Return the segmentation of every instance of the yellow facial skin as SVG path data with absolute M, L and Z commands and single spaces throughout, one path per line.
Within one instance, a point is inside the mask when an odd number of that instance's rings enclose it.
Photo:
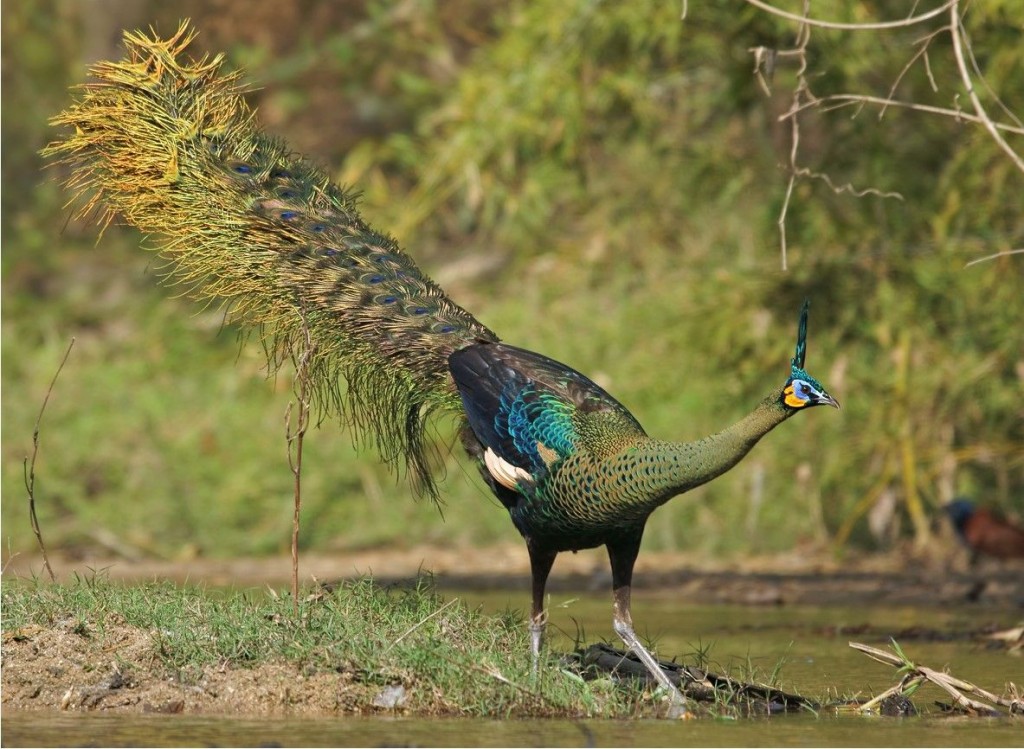
M 808 401 L 798 398 L 795 394 L 793 385 L 789 383 L 784 390 L 784 400 L 785 404 L 794 409 L 798 409 L 808 405 Z

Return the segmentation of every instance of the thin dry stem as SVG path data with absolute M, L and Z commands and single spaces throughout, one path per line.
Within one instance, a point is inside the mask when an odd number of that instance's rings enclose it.
M 1013 696 L 1009 698 L 1002 697 L 947 673 L 913 663 L 900 654 L 882 650 L 860 643 L 850 642 L 849 646 L 865 654 L 874 660 L 901 670 L 905 672 L 898 684 L 860 706 L 860 711 L 871 711 L 883 700 L 889 696 L 911 692 L 925 682 L 935 685 L 951 696 L 957 706 L 982 715 L 1001 714 L 990 705 L 968 698 L 965 693 L 975 695 L 993 704 L 1008 708 L 1014 714 L 1024 711 L 1024 703 L 1020 698 L 1016 685 L 1010 684 L 1009 690 Z
M 790 174 L 783 203 L 777 220 L 780 236 L 781 266 L 783 271 L 788 270 L 788 253 L 786 227 L 786 219 L 792 195 L 800 168 L 797 164 L 800 137 L 799 120 L 794 115 L 791 120 L 791 143 L 789 167 Z M 799 68 L 797 72 L 797 86 L 794 92 L 790 110 L 799 109 L 807 96 L 813 102 L 815 98 L 811 93 L 806 77 L 807 63 L 806 48 L 810 40 L 810 27 L 802 23 L 798 30 L 795 49 L 786 52 L 795 56 L 799 59 Z M 809 0 L 805 0 L 803 5 L 804 15 L 809 14 L 810 6 Z
M 26 457 L 23 462 L 24 481 L 29 501 L 30 522 L 42 554 L 44 566 L 52 583 L 57 581 L 49 561 L 46 547 L 44 543 L 36 510 L 35 485 L 35 466 L 39 448 L 40 427 L 43 415 L 58 378 L 62 371 L 69 357 L 76 339 L 72 337 L 61 361 L 50 383 L 45 395 L 36 420 L 33 431 L 33 449 L 30 458 Z
M 984 123 L 981 118 L 958 109 L 952 109 L 923 104 L 867 95 L 853 94 L 836 94 L 820 97 L 815 100 L 804 104 L 798 109 L 788 111 L 779 116 L 780 121 L 792 117 L 809 108 L 819 107 L 824 111 L 832 111 L 839 108 L 853 105 L 876 104 L 885 107 L 900 107 L 933 114 L 948 116 L 957 120 L 980 124 Z M 1024 135 L 1024 128 L 997 122 L 992 123 L 998 129 L 1012 134 Z M 824 106 L 834 102 L 833 106 Z
M 291 545 L 292 563 L 292 596 L 294 613 L 297 617 L 299 612 L 298 595 L 298 541 L 300 528 L 302 452 L 305 434 L 309 424 L 310 409 L 309 390 L 311 385 L 309 364 L 316 351 L 304 314 L 302 315 L 305 344 L 298 359 L 293 387 L 298 404 L 297 424 L 293 433 L 291 423 L 292 403 L 289 403 L 285 416 L 289 466 L 294 478 L 294 490 L 293 521 Z
M 976 93 L 972 78 L 967 66 L 964 56 L 964 46 L 970 51 L 970 45 L 959 11 L 959 2 L 953 2 L 950 7 L 951 29 L 954 56 L 964 85 L 977 115 L 995 142 L 1010 158 L 1019 169 L 1024 173 L 1024 159 L 1014 151 L 1004 139 L 985 109 Z M 979 75 L 980 81 L 985 79 Z
M 1024 248 L 1019 248 L 999 252 L 977 259 L 971 261 L 965 264 L 965 268 L 1000 257 L 1018 254 L 1024 254 Z
M 454 605 L 460 599 L 454 598 L 431 613 L 409 628 L 392 642 L 388 646 L 383 652 L 382 655 L 389 652 L 400 642 L 427 622 L 439 615 L 444 611 Z
M 847 192 L 857 197 L 871 196 L 901 198 L 899 193 L 872 188 L 856 189 L 849 182 L 837 187 L 828 175 L 799 166 L 800 130 L 799 115 L 807 109 L 816 108 L 823 112 L 852 104 L 860 108 L 870 103 L 881 106 L 878 117 L 882 118 L 889 107 L 898 107 L 951 117 L 957 120 L 981 124 L 1020 170 L 1024 172 L 1024 160 L 1005 140 L 1003 133 L 1024 134 L 1021 120 L 1010 111 L 988 84 L 977 62 L 962 22 L 960 0 L 950 0 L 938 8 L 897 21 L 874 23 L 841 23 L 817 20 L 811 17 L 809 3 L 804 1 L 801 15 L 783 11 L 762 0 L 746 0 L 749 4 L 774 15 L 799 23 L 795 49 L 780 51 L 759 46 L 748 49 L 754 57 L 754 76 L 763 93 L 770 97 L 772 75 L 778 58 L 795 57 L 799 60 L 791 106 L 779 117 L 779 121 L 789 120 L 791 142 L 788 166 L 789 175 L 777 222 L 779 232 L 782 270 L 788 267 L 788 245 L 786 223 L 797 178 L 806 177 L 823 180 L 835 193 Z M 854 31 L 872 31 L 912 27 L 949 11 L 950 23 L 931 32 L 916 42 L 919 47 L 898 73 L 886 97 L 849 94 L 838 94 L 818 97 L 811 90 L 808 77 L 807 46 L 812 28 Z M 962 83 L 968 92 L 974 110 L 973 114 L 960 110 L 902 101 L 893 98 L 898 86 L 917 62 L 922 61 L 929 85 L 934 92 L 940 90 L 932 70 L 929 54 L 931 42 L 948 31 L 952 39 L 953 53 Z M 975 80 L 986 90 L 1012 124 L 994 121 L 982 104 L 976 92 Z M 984 259 L 989 259 L 1007 253 L 999 253 Z
M 870 195 L 885 198 L 890 198 L 900 200 L 904 200 L 902 194 L 892 191 L 885 191 L 874 188 L 868 188 L 858 189 L 848 182 L 837 186 L 827 174 L 813 171 L 806 168 L 799 168 L 795 174 L 801 176 L 819 180 L 825 182 L 834 193 L 839 194 L 847 193 L 857 197 L 864 197 Z
M 900 83 L 905 76 L 919 59 L 923 59 L 927 73 L 928 79 L 933 92 L 938 92 L 938 87 L 931 72 L 930 65 L 927 55 L 929 44 L 946 29 L 942 28 L 933 32 L 917 43 L 921 45 L 919 49 L 906 63 L 890 87 L 887 99 L 892 99 L 894 94 Z M 884 116 L 887 106 L 883 106 L 878 116 L 880 120 Z
M 909 27 L 940 15 L 951 7 L 957 5 L 957 0 L 950 0 L 938 8 L 932 10 L 922 14 L 895 21 L 868 23 L 852 23 L 824 21 L 784 11 L 760 0 L 745 0 L 750 4 L 760 9 L 783 18 L 818 28 L 853 31 L 874 30 L 883 30 Z
M 921 677 L 912 677 L 909 675 L 903 677 L 897 684 L 881 693 L 859 707 L 860 712 L 869 712 L 873 710 L 885 700 L 893 696 L 898 695 L 910 690 L 915 689 L 924 681 Z

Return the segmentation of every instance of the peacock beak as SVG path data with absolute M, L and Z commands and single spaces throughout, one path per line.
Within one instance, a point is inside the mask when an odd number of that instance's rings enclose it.
M 826 392 L 817 393 L 815 405 L 828 405 L 837 409 L 841 408 L 838 401 Z

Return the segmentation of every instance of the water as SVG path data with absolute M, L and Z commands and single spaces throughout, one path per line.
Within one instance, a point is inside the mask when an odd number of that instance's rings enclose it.
M 787 716 L 783 718 L 731 721 L 706 720 L 690 721 L 511 720 L 380 718 L 350 717 L 323 719 L 242 719 L 226 717 L 29 713 L 3 714 L 2 746 L 370 746 L 564 746 L 569 747 L 652 746 L 1021 746 L 1024 728 L 1019 722 L 989 719 L 948 719 Z
M 942 716 L 933 703 L 948 700 L 944 692 L 926 686 L 912 698 L 925 715 L 912 718 L 889 718 L 820 712 L 738 720 L 712 719 L 674 721 L 420 719 L 416 718 L 350 717 L 311 719 L 258 719 L 221 716 L 18 712 L 4 712 L 0 726 L 3 746 L 331 746 L 695 746 L 1024 746 L 1024 719 L 980 719 Z M 1009 627 L 1020 622 L 1020 610 L 964 607 L 853 607 L 690 605 L 669 592 L 643 592 L 636 594 L 633 611 L 639 635 L 654 639 L 661 656 L 679 655 L 684 662 L 693 662 L 692 653 L 699 649 L 708 652 L 711 670 L 743 678 L 752 668 L 765 677 L 780 665 L 780 688 L 817 700 L 859 692 L 863 698 L 895 684 L 894 670 L 848 648 L 850 639 L 884 648 L 894 635 L 911 658 L 934 668 L 948 667 L 953 674 L 998 693 L 1008 681 L 1024 684 L 1024 659 L 985 646 L 969 634 L 984 626 Z M 569 649 L 579 629 L 590 643 L 603 639 L 617 645 L 610 625 L 610 595 L 602 594 L 571 595 L 562 593 L 550 596 L 550 634 L 554 648 Z M 453 591 L 447 594 L 492 611 L 525 606 L 523 591 L 479 592 Z
M 936 669 L 946 667 L 958 677 L 999 693 L 1008 680 L 1024 687 L 1024 659 L 1008 655 L 1004 647 L 982 645 L 975 634 L 982 628 L 1008 628 L 1024 622 L 1024 611 L 1009 609 L 959 607 L 937 608 L 852 606 L 848 607 L 707 605 L 683 605 L 669 594 L 646 592 L 634 596 L 632 614 L 640 640 L 653 641 L 660 657 L 678 656 L 683 663 L 694 663 L 696 651 L 708 652 L 710 670 L 743 678 L 751 670 L 765 678 L 779 667 L 779 688 L 823 701 L 830 695 L 873 695 L 894 684 L 892 668 L 878 663 L 847 646 L 852 640 L 885 649 L 894 637 L 910 658 Z M 611 596 L 562 594 L 549 597 L 549 630 L 554 648 L 571 649 L 579 628 L 585 635 L 585 643 L 604 640 L 618 647 L 622 645 L 611 629 Z M 467 601 L 479 600 L 486 610 L 500 610 L 516 600 L 504 593 L 465 595 Z

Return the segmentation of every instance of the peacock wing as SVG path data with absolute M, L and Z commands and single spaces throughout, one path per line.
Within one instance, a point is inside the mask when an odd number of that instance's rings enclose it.
M 449 369 L 458 388 L 470 427 L 484 449 L 484 459 L 491 476 L 509 488 L 515 488 L 519 482 L 539 482 L 558 461 L 574 453 L 590 452 L 598 455 L 613 448 L 609 443 L 644 438 L 644 430 L 627 409 L 599 386 L 572 368 L 537 353 L 498 343 L 478 343 L 457 351 L 449 357 Z

